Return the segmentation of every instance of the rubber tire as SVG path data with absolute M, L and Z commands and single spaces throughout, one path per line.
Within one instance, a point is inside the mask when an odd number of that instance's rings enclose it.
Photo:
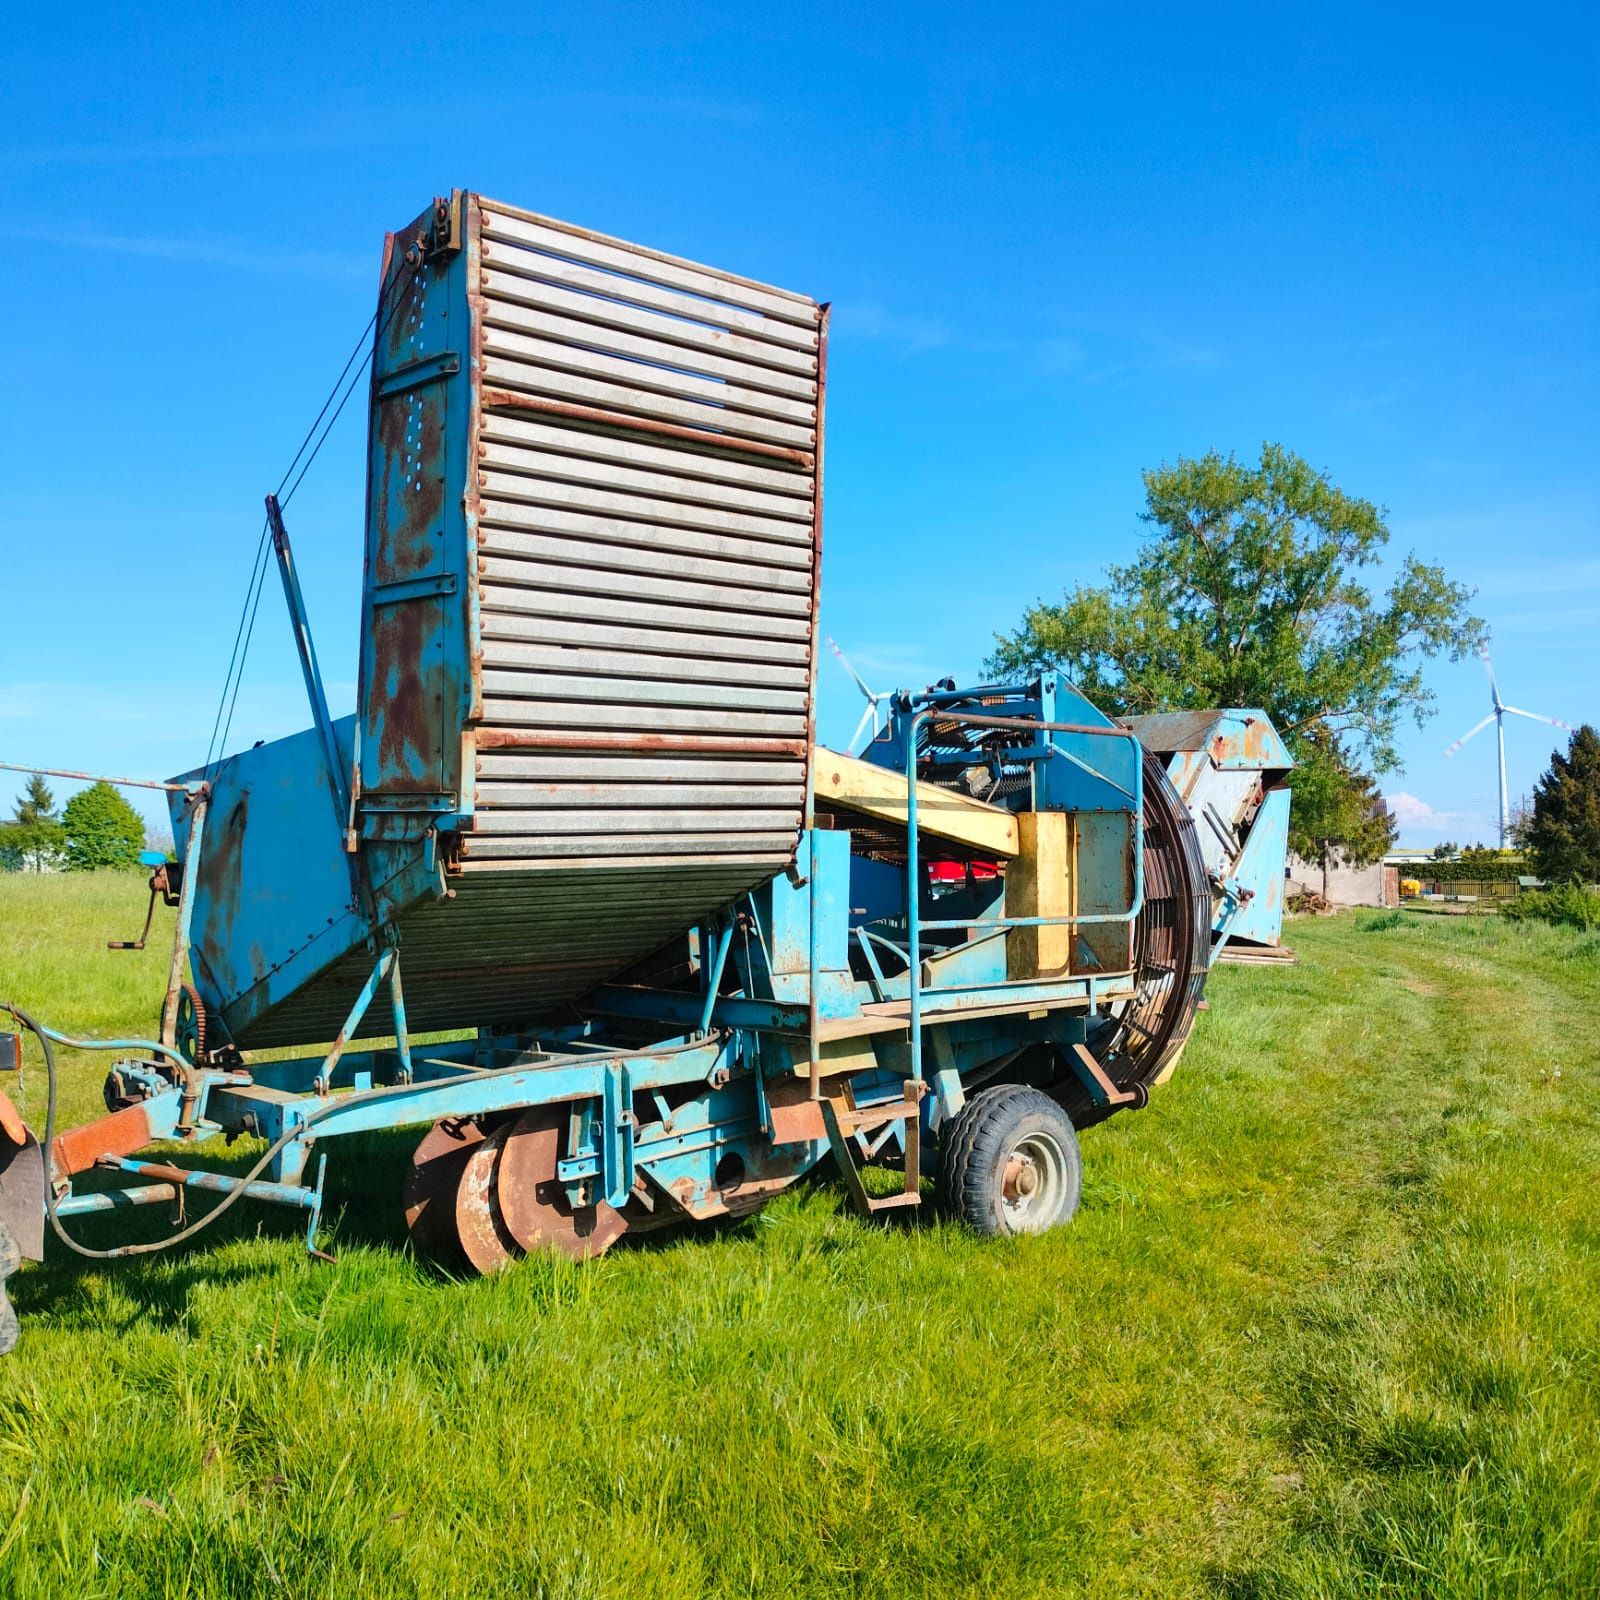
M 0 1221 L 0 1356 L 8 1354 L 18 1342 L 20 1331 L 17 1315 L 6 1292 L 6 1281 L 21 1265 L 21 1253 L 9 1228 Z
M 1031 1232 L 1062 1226 L 1074 1216 L 1081 1195 L 1082 1163 L 1074 1125 L 1056 1102 L 1037 1089 L 1018 1084 L 1004 1084 L 982 1090 L 967 1101 L 943 1135 L 940 1154 L 938 1192 L 944 1209 L 985 1237 L 1009 1236 L 1018 1231 L 1009 1226 L 1003 1202 L 1004 1171 L 1013 1150 L 1030 1132 L 1050 1133 L 1066 1158 L 1066 1192 L 1055 1217 Z

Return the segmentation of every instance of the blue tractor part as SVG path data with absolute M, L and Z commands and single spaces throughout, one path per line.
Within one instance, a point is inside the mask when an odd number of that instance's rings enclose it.
M 354 717 L 330 718 L 281 506 L 269 499 L 268 523 L 314 722 L 305 732 L 210 763 L 167 784 L 178 857 L 151 881 L 178 909 L 168 987 L 150 1040 L 77 1041 L 12 1007 L 51 1069 L 59 1043 L 110 1050 L 105 1119 L 45 1138 L 17 1189 L 34 1237 L 81 1214 L 170 1202 L 188 1189 L 293 1208 L 317 1247 L 324 1158 L 342 1135 L 426 1125 L 401 1198 L 416 1248 L 483 1272 L 542 1247 L 592 1256 L 626 1233 L 750 1211 L 830 1158 L 863 1212 L 918 1206 L 926 1161 L 949 1206 L 985 1233 L 1028 1232 L 1065 1222 L 1078 1204 L 1078 1130 L 1146 1100 L 1193 1028 L 1208 964 L 1213 897 L 1196 825 L 1161 761 L 1060 677 L 896 693 L 886 724 L 858 759 L 816 745 L 813 702 L 827 309 L 810 299 L 455 191 L 386 243 L 375 337 L 359 689 Z M 176 1157 L 219 1134 L 260 1140 L 250 1169 L 224 1174 Z M 73 1186 L 92 1167 L 131 1180 L 111 1191 Z M 165 1239 L 109 1252 L 129 1255 L 190 1238 L 205 1217 Z
M 1295 763 L 1265 711 L 1238 708 L 1173 712 L 1130 717 L 1124 721 L 1165 766 L 1173 784 L 1193 816 L 1202 857 L 1214 897 L 1212 927 L 1213 961 L 1228 953 L 1264 957 L 1281 950 L 1291 796 L 1286 780 Z

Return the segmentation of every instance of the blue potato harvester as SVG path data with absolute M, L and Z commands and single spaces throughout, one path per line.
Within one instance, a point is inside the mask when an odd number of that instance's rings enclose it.
M 456 191 L 386 240 L 374 327 L 359 682 L 355 716 L 330 719 L 278 501 L 267 518 L 315 721 L 306 732 L 213 761 L 167 786 L 177 857 L 151 883 L 178 911 L 159 1038 L 113 1041 L 104 1119 L 66 1132 L 0 1117 L 0 1250 L 33 1258 L 78 1215 L 171 1202 L 187 1189 L 298 1208 L 315 1248 L 325 1146 L 350 1133 L 419 1128 L 402 1203 L 417 1248 L 480 1272 L 542 1247 L 593 1256 L 629 1233 L 753 1210 L 829 1156 L 863 1212 L 919 1205 L 925 1155 L 946 1206 L 987 1235 L 1037 1231 L 1067 1221 L 1079 1201 L 1079 1130 L 1145 1099 L 1182 1050 L 1199 1006 L 1213 929 L 1238 897 L 1205 861 L 1195 825 L 1162 760 L 1059 677 L 895 694 L 883 724 L 855 757 L 816 746 L 814 696 L 828 308 L 811 299 Z M 249 1170 L 224 1174 L 140 1153 L 221 1134 L 257 1140 Z M 10 1056 L 77 1043 L 20 1008 Z M 201 1221 L 112 1255 L 169 1247 L 206 1224 Z M 125 1188 L 74 1186 L 90 1168 L 124 1175 Z

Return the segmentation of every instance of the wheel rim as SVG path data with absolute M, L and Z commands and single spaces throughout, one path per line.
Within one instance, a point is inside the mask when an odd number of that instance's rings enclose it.
M 1071 1169 L 1065 1149 L 1053 1135 L 1041 1130 L 1024 1135 L 1011 1150 L 1002 1171 L 1001 1210 L 1008 1231 L 1016 1233 L 1040 1232 L 1059 1220 L 1066 1206 L 1071 1190 Z

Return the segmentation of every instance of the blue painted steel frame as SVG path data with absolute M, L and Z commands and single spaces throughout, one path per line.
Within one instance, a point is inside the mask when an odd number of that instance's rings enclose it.
M 460 729 L 475 711 L 476 677 L 470 669 L 477 578 L 469 563 L 469 507 L 443 486 L 469 482 L 467 458 L 472 387 L 467 252 L 439 238 L 440 219 L 432 208 L 386 244 L 375 339 L 369 441 L 369 481 L 359 677 L 358 821 L 363 837 L 375 840 L 421 840 L 430 828 L 448 826 L 472 811 L 473 775 L 461 761 Z
M 922 1033 L 924 986 L 921 975 L 921 935 L 923 931 L 965 931 L 982 926 L 1000 928 L 1101 923 L 1133 924 L 1142 908 L 1144 896 L 1142 762 L 1136 737 L 1128 730 L 1107 722 L 1103 727 L 1047 721 L 1037 718 L 996 716 L 961 709 L 979 697 L 972 691 L 898 697 L 894 723 L 903 723 L 901 739 L 907 788 L 907 895 L 906 899 L 911 1077 L 922 1078 Z M 933 717 L 970 726 L 1011 727 L 1044 735 L 1039 746 L 1006 751 L 1010 760 L 1043 760 L 1054 754 L 1065 754 L 1051 737 L 1058 734 L 1127 740 L 1135 752 L 1132 789 L 1104 779 L 1131 801 L 1131 832 L 1134 856 L 1131 903 L 1125 911 L 1051 917 L 924 920 L 921 915 L 921 865 L 918 814 L 917 734 L 922 725 Z M 982 692 L 983 703 L 1004 696 L 1027 695 L 1028 689 L 991 688 Z M 1105 776 L 1073 754 L 1072 763 L 1102 780 Z
M 397 951 L 380 949 L 337 1043 L 325 1056 L 262 1062 L 246 1074 L 203 1068 L 191 1071 L 189 1112 L 178 1086 L 143 1101 L 153 1137 L 198 1141 L 219 1132 L 251 1131 L 279 1146 L 268 1177 L 247 1186 L 249 1196 L 307 1210 L 313 1240 L 322 1190 L 301 1180 L 315 1141 L 558 1103 L 583 1109 L 557 1171 L 574 1203 L 626 1204 L 642 1174 L 698 1215 L 716 1209 L 714 1168 L 722 1153 L 736 1153 L 786 1180 L 823 1157 L 826 1139 L 771 1146 L 768 1084 L 804 1072 L 817 1091 L 826 1029 L 862 1041 L 872 1066 L 851 1069 L 852 1086 L 863 1103 L 898 1100 L 907 1080 L 923 1081 L 925 1029 L 937 1024 L 941 1042 L 931 1088 L 920 1108 L 925 1128 L 959 1108 L 968 1072 L 993 1068 L 1031 1041 L 1082 1042 L 1088 1011 L 1129 992 L 1126 972 L 1011 982 L 988 950 L 1013 926 L 1132 923 L 1143 907 L 1141 758 L 1132 733 L 1108 721 L 1063 722 L 1041 716 L 1063 703 L 1049 680 L 1041 687 L 983 692 L 1026 705 L 1032 715 L 1014 719 L 971 710 L 974 692 L 900 697 L 892 723 L 908 782 L 905 978 L 908 1019 L 885 1027 L 862 1010 L 862 1001 L 898 988 L 899 980 L 855 981 L 848 972 L 851 858 L 847 833 L 806 829 L 794 874 L 781 874 L 700 929 L 700 982 L 695 990 L 666 990 L 612 983 L 588 997 L 589 1019 L 545 1032 L 542 1043 L 491 1037 L 414 1049 L 407 1037 Z M 1127 907 L 1058 917 L 1007 917 L 998 898 L 970 917 L 923 917 L 916 776 L 918 732 L 933 716 L 946 721 L 1022 729 L 1036 736 L 1031 744 L 1006 749 L 1006 759 L 1038 762 L 1046 808 L 1063 809 L 1068 787 L 1090 783 L 1097 798 L 1128 815 L 1133 869 Z M 186 1173 L 122 1157 L 122 1171 L 163 1180 L 113 1197 L 68 1196 L 65 1213 L 155 1203 L 182 1186 L 232 1193 L 242 1181 L 220 1173 Z M 348 1041 L 386 979 L 391 987 L 396 1043 L 388 1048 L 350 1052 Z M 931 958 L 954 983 L 923 980 L 922 937 L 976 930 L 987 938 L 950 945 Z M 607 1041 L 608 1017 L 632 1029 L 649 1022 L 672 1036 L 642 1048 Z M 1131 750 L 1127 770 L 1089 760 L 1089 740 Z M 634 1110 L 640 1096 L 650 1097 L 657 1119 L 637 1125 Z M 734 936 L 742 918 L 755 935 L 733 961 Z M 121 1041 L 121 1047 L 172 1055 L 151 1041 Z M 1063 753 L 1072 778 L 1066 788 L 1052 767 Z M 736 966 L 735 993 L 721 993 L 731 965 Z

